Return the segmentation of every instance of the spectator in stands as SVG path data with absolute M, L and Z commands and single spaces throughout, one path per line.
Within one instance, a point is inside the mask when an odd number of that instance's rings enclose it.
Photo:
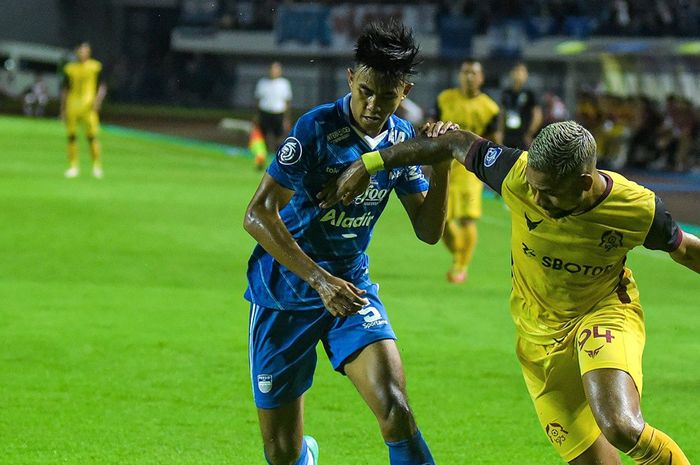
M 276 152 L 285 135 L 290 129 L 290 117 L 289 113 L 292 96 L 292 91 L 290 81 L 282 76 L 282 65 L 278 62 L 273 62 L 270 67 L 269 76 L 260 79 L 257 83 L 255 91 L 258 112 L 256 121 L 263 133 L 267 147 L 271 151 Z
M 542 110 L 535 95 L 531 90 L 523 88 L 528 78 L 528 71 L 526 65 L 520 61 L 510 71 L 510 87 L 503 91 L 501 97 L 501 110 L 499 123 L 504 135 L 504 145 L 511 147 L 527 150 L 534 137 L 541 126 L 542 120 Z
M 34 82 L 24 95 L 23 102 L 23 111 L 26 116 L 34 116 L 39 117 L 44 116 L 45 108 L 49 100 L 49 96 L 47 84 L 42 75 L 38 74 L 35 78 Z
M 657 153 L 657 142 L 659 139 L 659 130 L 662 126 L 664 119 L 654 102 L 649 98 L 645 96 L 641 96 L 636 99 L 634 116 L 631 122 L 631 126 L 632 134 L 628 149 L 628 166 L 636 168 L 646 168 L 649 164 L 655 160 Z

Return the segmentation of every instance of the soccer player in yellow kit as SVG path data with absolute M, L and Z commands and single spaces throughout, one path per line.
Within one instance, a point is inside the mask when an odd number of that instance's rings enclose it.
M 659 197 L 651 191 L 615 173 L 596 169 L 596 144 L 590 132 L 573 121 L 547 125 L 531 144 L 529 152 L 503 147 L 465 131 L 451 131 L 439 137 L 406 142 L 381 151 L 365 154 L 320 195 L 323 205 L 350 201 L 367 186 L 368 173 L 406 165 L 437 163 L 453 157 L 502 195 L 512 214 L 512 274 L 511 313 L 517 329 L 517 355 L 542 428 L 563 459 L 573 465 L 620 465 L 619 449 L 641 465 L 686 465 L 690 463 L 676 443 L 669 436 L 647 424 L 642 415 L 639 402 L 642 390 L 642 356 L 645 340 L 644 316 L 632 272 L 625 265 L 627 252 L 637 246 L 668 252 L 673 260 L 700 274 L 700 239 L 679 229 Z M 440 135 L 442 123 L 437 123 L 428 133 L 433 137 Z
M 61 96 L 61 117 L 66 125 L 68 140 L 68 153 L 69 167 L 65 174 L 69 179 L 79 176 L 79 166 L 76 133 L 78 123 L 84 125 L 92 157 L 92 175 L 100 180 L 103 176 L 100 145 L 97 136 L 99 129 L 99 112 L 106 93 L 106 85 L 99 80 L 102 67 L 100 62 L 91 58 L 91 46 L 87 43 L 82 43 L 77 47 L 76 52 L 77 61 L 66 64 L 63 70 L 64 80 Z
M 453 263 L 447 274 L 448 281 L 455 283 L 463 282 L 467 277 L 467 270 L 472 258 L 477 239 L 477 220 L 481 217 L 483 184 L 473 173 L 469 172 L 458 161 L 453 161 L 450 174 L 447 219 L 443 239 L 453 258 Z M 438 95 L 436 112 L 439 120 L 457 123 L 461 128 L 499 142 L 501 137 L 498 129 L 499 105 L 481 90 L 484 80 L 483 70 L 479 61 L 467 60 L 461 64 L 459 75 L 459 88 L 446 89 Z

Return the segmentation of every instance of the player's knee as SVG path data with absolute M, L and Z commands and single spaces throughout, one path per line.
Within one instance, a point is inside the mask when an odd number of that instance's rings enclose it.
M 386 392 L 382 399 L 382 408 L 378 419 L 386 436 L 404 436 L 406 431 L 410 431 L 412 422 L 412 413 L 405 393 L 397 387 L 393 387 Z
M 275 440 L 274 442 L 269 442 L 265 444 L 265 455 L 268 461 L 273 465 L 294 465 L 297 461 L 301 453 L 301 445 L 284 444 Z
M 76 140 L 76 135 L 74 134 L 69 134 L 67 138 L 69 143 L 74 143 Z
M 609 415 L 601 419 L 597 419 L 598 425 L 608 442 L 622 452 L 626 452 L 634 447 L 644 427 L 644 422 L 623 414 Z

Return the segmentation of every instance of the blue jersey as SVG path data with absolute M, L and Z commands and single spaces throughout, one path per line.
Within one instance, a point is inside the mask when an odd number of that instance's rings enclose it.
M 389 171 L 380 171 L 372 176 L 368 189 L 347 207 L 340 203 L 328 209 L 321 209 L 315 195 L 330 181 L 365 152 L 381 149 L 415 136 L 415 132 L 410 123 L 392 115 L 383 134 L 372 140 L 353 126 L 349 108 L 350 94 L 334 102 L 316 107 L 300 118 L 282 145 L 267 172 L 279 184 L 295 192 L 289 203 L 280 212 L 281 218 L 300 248 L 313 260 L 330 273 L 364 288 L 371 284 L 368 272 L 368 259 L 366 252 L 374 226 L 385 207 L 390 193 L 394 188 L 399 196 L 427 191 L 428 184 L 418 166 L 396 168 Z M 260 306 L 285 310 L 315 309 L 323 306 L 320 296 L 308 284 L 271 257 L 261 246 L 257 244 L 248 263 L 246 299 Z

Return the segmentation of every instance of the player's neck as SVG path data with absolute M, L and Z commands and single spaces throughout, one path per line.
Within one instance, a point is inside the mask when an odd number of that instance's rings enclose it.
M 480 89 L 473 92 L 471 92 L 467 89 L 462 88 L 460 90 L 462 94 L 463 95 L 468 98 L 474 98 L 480 95 L 481 93 Z
M 608 189 L 608 183 L 612 181 L 602 175 L 598 170 L 595 170 L 593 174 L 593 184 L 590 190 L 588 191 L 581 209 L 581 213 L 585 212 L 593 208 L 596 204 L 600 202 L 602 197 L 605 196 Z

